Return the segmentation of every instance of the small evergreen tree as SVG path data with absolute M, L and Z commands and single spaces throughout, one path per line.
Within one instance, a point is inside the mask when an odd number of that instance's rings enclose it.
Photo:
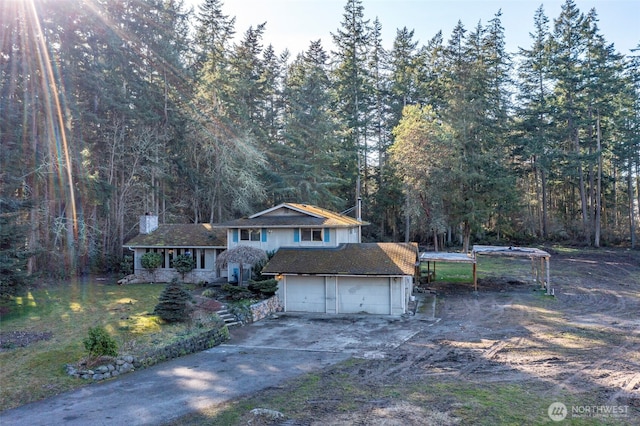
M 278 285 L 278 281 L 272 278 L 267 280 L 256 281 L 250 280 L 248 285 L 248 289 L 253 292 L 259 295 L 263 295 L 269 297 L 273 295 L 277 291 Z
M 134 269 L 133 257 L 129 255 L 125 255 L 122 259 L 120 263 L 120 271 L 123 276 L 125 276 L 133 273 Z
M 152 252 L 148 252 L 141 256 L 141 263 L 142 267 L 150 271 L 153 277 L 153 281 L 155 281 L 155 270 L 162 265 L 162 256 L 160 253 Z
M 192 271 L 195 267 L 195 262 L 192 256 L 188 254 L 183 254 L 178 256 L 171 261 L 171 267 L 175 269 L 180 273 L 183 281 L 186 274 Z
M 102 326 L 97 326 L 89 329 L 87 338 L 83 339 L 83 344 L 91 357 L 109 356 L 116 357 L 118 354 L 118 347 L 116 342 Z
M 183 289 L 181 284 L 175 279 L 167 285 L 159 297 L 159 301 L 154 310 L 154 314 L 158 315 L 162 319 L 167 322 L 181 322 L 187 320 L 189 303 L 191 301 L 191 297 L 189 293 Z

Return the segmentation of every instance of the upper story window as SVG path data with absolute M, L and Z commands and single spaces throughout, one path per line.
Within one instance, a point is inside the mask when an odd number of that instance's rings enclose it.
M 240 240 L 243 241 L 260 241 L 261 239 L 261 231 L 258 229 L 241 229 L 240 232 Z
M 322 228 L 304 228 L 302 229 L 301 230 L 301 240 L 304 241 L 313 241 L 322 242 L 323 240 L 323 232 Z

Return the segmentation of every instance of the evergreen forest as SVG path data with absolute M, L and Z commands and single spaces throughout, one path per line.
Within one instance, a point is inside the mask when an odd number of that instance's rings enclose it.
M 528 46 L 507 53 L 500 10 L 489 22 L 459 23 L 450 34 L 437 33 L 420 43 L 411 28 L 396 28 L 392 48 L 383 48 L 381 20 L 368 16 L 361 0 L 346 0 L 336 28 L 327 28 L 331 46 L 311 39 L 305 52 L 278 52 L 264 41 L 268 23 L 238 29 L 221 0 L 203 0 L 193 9 L 178 0 L 3 0 L 0 5 L 0 274 L 3 293 L 34 272 L 60 277 L 83 272 L 116 270 L 124 254 L 123 244 L 138 232 L 138 217 L 146 212 L 158 213 L 161 223 L 214 223 L 248 215 L 283 202 L 308 203 L 350 215 L 361 198 L 364 241 L 414 241 L 440 249 L 452 245 L 465 249 L 474 243 L 515 244 L 558 242 L 596 247 L 618 245 L 637 247 L 640 188 L 640 49 L 620 53 L 599 29 L 597 10 L 580 11 L 574 0 L 566 0 L 557 16 L 548 17 L 543 5 L 529 18 L 535 25 Z

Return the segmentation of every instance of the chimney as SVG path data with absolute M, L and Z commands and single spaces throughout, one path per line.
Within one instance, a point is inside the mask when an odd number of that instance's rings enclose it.
M 147 211 L 144 216 L 140 216 L 139 229 L 139 234 L 148 234 L 152 232 L 158 228 L 158 215 L 153 215 Z

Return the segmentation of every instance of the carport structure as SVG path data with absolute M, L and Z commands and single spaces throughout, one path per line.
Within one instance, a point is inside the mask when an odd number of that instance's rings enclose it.
M 420 255 L 420 262 L 427 262 L 427 267 L 428 281 L 435 277 L 435 266 L 436 262 L 458 263 L 467 263 L 472 264 L 474 290 L 477 291 L 477 264 L 479 256 L 527 257 L 531 259 L 532 271 L 532 280 L 546 290 L 548 295 L 552 294 L 550 286 L 550 254 L 543 250 L 535 248 L 504 246 L 474 245 L 470 254 L 462 253 L 434 252 L 422 252 Z

